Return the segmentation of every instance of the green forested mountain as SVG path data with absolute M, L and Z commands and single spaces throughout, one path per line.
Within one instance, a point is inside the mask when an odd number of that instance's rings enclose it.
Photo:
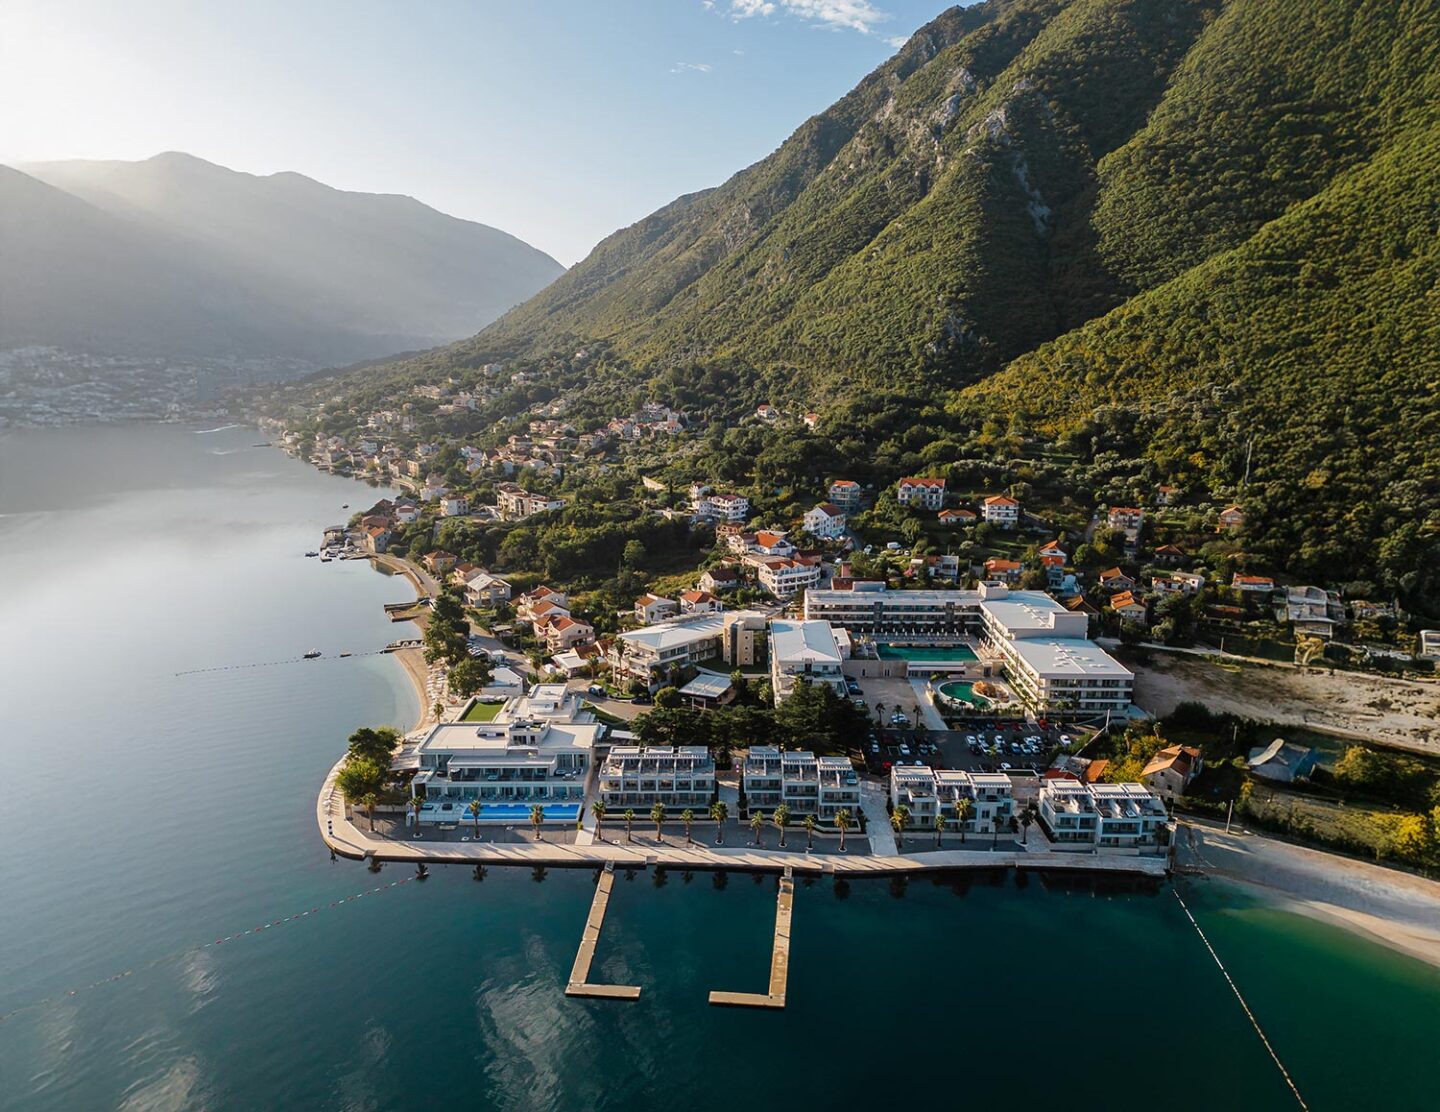
M 375 381 L 598 345 L 612 374 L 631 382 L 723 381 L 736 408 L 764 398 L 855 416 L 878 391 L 915 418 L 891 441 L 863 443 L 864 456 L 943 464 L 1004 430 L 1062 440 L 1086 462 L 1121 457 L 1143 467 L 1146 478 L 1245 502 L 1256 511 L 1245 543 L 1274 567 L 1331 581 L 1365 577 L 1440 609 L 1440 308 L 1435 287 L 1440 210 L 1440 0 L 992 0 L 943 13 L 845 98 L 802 125 L 778 151 L 713 190 L 685 197 L 602 242 L 586 260 L 473 339 L 432 354 Z

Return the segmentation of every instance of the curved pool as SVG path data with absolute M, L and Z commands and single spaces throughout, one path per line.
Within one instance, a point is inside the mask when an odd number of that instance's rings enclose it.
M 973 683 L 962 681 L 952 681 L 941 684 L 937 690 L 938 694 L 954 702 L 963 703 L 976 708 L 982 708 L 991 705 L 991 700 L 985 696 L 975 693 L 973 689 Z

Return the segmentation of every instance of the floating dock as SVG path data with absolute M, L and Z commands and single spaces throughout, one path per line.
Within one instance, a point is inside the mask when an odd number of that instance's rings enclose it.
M 639 997 L 641 989 L 637 986 L 590 984 L 588 980 L 591 966 L 601 933 L 610 895 L 614 881 L 614 862 L 607 862 L 600 876 L 571 974 L 565 990 L 567 996 L 634 1000 Z
M 782 1009 L 785 1007 L 790 945 L 793 893 L 793 876 L 788 867 L 779 882 L 768 992 L 763 994 L 722 991 L 711 991 L 709 1001 L 712 1005 Z

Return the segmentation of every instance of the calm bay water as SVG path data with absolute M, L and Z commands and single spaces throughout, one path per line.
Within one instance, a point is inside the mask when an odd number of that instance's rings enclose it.
M 0 751 L 7 785 L 0 816 L 0 1015 L 0 1108 L 692 1108 L 1040 1102 L 1072 1108 L 1295 1108 L 1294 1101 L 1170 892 L 1112 891 L 993 880 L 801 886 L 797 892 L 788 1009 L 777 1015 L 708 1008 L 710 988 L 763 989 L 774 906 L 773 878 L 639 873 L 617 885 L 597 961 L 596 978 L 644 986 L 636 1004 L 567 1001 L 562 991 L 592 892 L 590 873 L 446 871 L 340 902 L 410 874 L 328 861 L 313 825 L 314 792 L 350 729 L 361 723 L 411 724 L 416 699 L 395 661 L 358 655 L 397 636 L 380 603 L 410 597 L 408 587 L 357 562 L 322 565 L 300 554 L 374 492 L 253 446 L 254 431 L 148 426 L 0 432 Z M 1215 884 L 1188 885 L 1187 898 L 1313 1109 L 1435 1107 L 1440 972 Z M 313 913 L 216 947 L 205 943 L 314 909 Z M 292 662 L 313 646 L 329 659 Z

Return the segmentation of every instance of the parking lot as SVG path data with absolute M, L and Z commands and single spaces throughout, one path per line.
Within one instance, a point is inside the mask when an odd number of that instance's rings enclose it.
M 1032 722 L 1000 726 L 992 721 L 968 730 L 952 731 L 880 728 L 864 747 L 868 771 L 877 776 L 887 776 L 891 766 L 898 763 L 927 765 L 934 768 L 974 771 L 1044 771 L 1069 738 L 1069 751 L 1077 748 L 1081 740 L 1060 727 L 1050 726 L 1043 728 Z

